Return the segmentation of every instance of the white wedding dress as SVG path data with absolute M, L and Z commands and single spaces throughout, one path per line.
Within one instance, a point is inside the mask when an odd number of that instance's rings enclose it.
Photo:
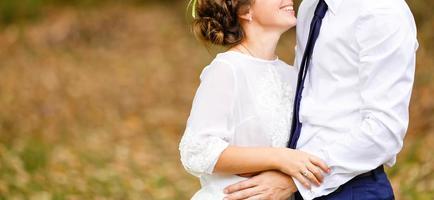
M 200 178 L 201 188 L 191 199 L 196 200 L 222 200 L 224 196 L 223 190 L 226 186 L 247 179 L 236 175 L 220 175 L 212 172 L 220 154 L 228 145 L 256 147 L 285 147 L 288 141 L 292 117 L 293 102 L 297 77 L 297 70 L 278 59 L 272 60 L 259 59 L 245 54 L 233 51 L 229 51 L 218 54 L 211 64 L 204 68 L 200 76 L 201 82 L 194 98 L 190 115 L 188 119 L 185 131 L 179 145 L 181 161 L 185 169 L 190 173 Z

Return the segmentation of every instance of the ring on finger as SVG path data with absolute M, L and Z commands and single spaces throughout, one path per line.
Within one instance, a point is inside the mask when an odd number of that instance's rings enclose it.
M 307 171 L 302 171 L 301 173 L 304 177 L 308 177 L 308 175 Z

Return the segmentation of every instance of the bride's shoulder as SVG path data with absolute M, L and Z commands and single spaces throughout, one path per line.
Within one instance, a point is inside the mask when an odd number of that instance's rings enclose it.
M 213 77 L 216 78 L 221 77 L 219 78 L 226 77 L 231 77 L 235 76 L 234 67 L 234 63 L 229 59 L 225 55 L 217 54 L 217 56 L 207 65 L 203 68 L 201 73 L 200 75 L 200 79 L 202 80 Z
M 225 68 L 229 69 L 229 68 L 234 71 L 237 67 L 235 66 L 239 66 L 243 64 L 237 55 L 230 51 L 225 51 L 227 52 L 218 53 L 215 57 L 206 68 Z
M 279 59 L 279 66 L 284 69 L 285 69 L 290 72 L 295 73 L 297 72 L 296 66 L 295 68 L 294 66 L 289 64 L 284 61 Z
M 214 59 L 216 61 L 221 61 L 229 63 L 233 63 L 237 61 L 238 59 L 239 61 L 239 57 L 235 52 L 231 51 L 226 51 L 224 52 L 218 53 Z
M 222 53 L 218 53 L 215 57 L 210 63 L 207 67 L 211 67 L 228 68 L 232 68 L 233 71 L 233 67 L 237 65 L 236 61 L 237 61 L 231 54 L 224 52 Z

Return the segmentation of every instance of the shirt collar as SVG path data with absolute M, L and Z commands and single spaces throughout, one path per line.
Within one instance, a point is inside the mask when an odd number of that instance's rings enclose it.
M 335 14 L 338 12 L 339 7 L 342 2 L 342 0 L 325 0 L 326 4 L 327 2 L 328 7 L 334 15 Z

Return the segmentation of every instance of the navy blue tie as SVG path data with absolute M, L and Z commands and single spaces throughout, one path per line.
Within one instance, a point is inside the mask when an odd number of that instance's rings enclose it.
M 324 0 L 320 0 L 315 10 L 314 16 L 311 22 L 309 35 L 308 39 L 303 56 L 298 76 L 296 93 L 295 96 L 293 112 L 293 119 L 291 128 L 290 139 L 287 146 L 289 148 L 295 149 L 297 146 L 297 142 L 300 136 L 302 125 L 299 119 L 299 112 L 303 89 L 305 80 L 310 62 L 311 57 L 314 49 L 315 43 L 318 37 L 323 19 L 328 9 L 328 7 Z

